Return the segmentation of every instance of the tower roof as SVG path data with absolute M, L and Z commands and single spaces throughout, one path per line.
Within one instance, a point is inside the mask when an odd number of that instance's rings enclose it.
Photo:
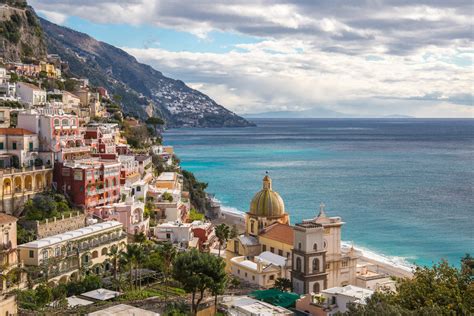
M 258 216 L 263 217 L 278 217 L 284 215 L 285 211 L 285 208 L 283 200 L 280 195 L 276 192 L 272 190 L 272 180 L 267 174 L 263 179 L 263 189 L 256 193 L 251 202 L 250 207 L 249 214 Z

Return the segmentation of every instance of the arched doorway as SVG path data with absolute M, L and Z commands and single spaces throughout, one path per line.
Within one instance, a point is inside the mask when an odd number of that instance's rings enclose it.
M 35 186 L 36 190 L 42 190 L 44 186 L 43 179 L 42 175 L 41 174 L 37 174 L 35 177 Z
M 22 182 L 22 178 L 20 177 L 16 177 L 14 180 L 15 193 L 21 193 L 23 188 Z
M 33 179 L 31 175 L 27 175 L 25 178 L 25 189 L 28 191 L 32 191 L 33 189 Z
M 3 184 L 3 195 L 10 195 L 12 192 L 12 184 L 10 179 L 4 179 Z

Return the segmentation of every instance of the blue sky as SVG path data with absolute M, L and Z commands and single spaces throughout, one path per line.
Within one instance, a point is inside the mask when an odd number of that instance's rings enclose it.
M 273 111 L 299 111 L 308 110 L 312 113 L 338 112 L 342 115 L 373 117 L 398 114 L 420 117 L 473 117 L 473 63 L 472 1 L 415 0 L 408 2 L 403 0 L 361 1 L 355 2 L 339 1 L 231 0 L 205 0 L 197 1 L 175 0 L 32 0 L 31 3 L 38 13 L 53 22 L 64 25 L 126 50 L 140 61 L 151 65 L 168 76 L 185 81 L 189 85 L 207 94 L 219 103 L 240 114 Z

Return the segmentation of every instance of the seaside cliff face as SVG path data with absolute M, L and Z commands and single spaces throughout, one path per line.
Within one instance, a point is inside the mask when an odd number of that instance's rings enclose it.
M 49 53 L 58 54 L 63 60 L 68 62 L 71 72 L 78 76 L 89 78 L 92 84 L 106 87 L 110 92 L 121 96 L 125 111 L 144 117 L 151 112 L 155 115 L 165 118 L 169 127 L 240 127 L 251 126 L 251 123 L 220 105 L 204 94 L 187 86 L 184 82 L 166 77 L 160 72 L 147 65 L 138 62 L 135 58 L 124 51 L 111 45 L 98 41 L 87 35 L 67 28 L 56 25 L 40 18 L 45 33 Z
M 38 19 L 32 8 L 27 6 L 26 0 L 0 0 L 0 55 L 6 61 L 14 61 L 27 60 L 44 59 L 47 54 L 44 35 Z

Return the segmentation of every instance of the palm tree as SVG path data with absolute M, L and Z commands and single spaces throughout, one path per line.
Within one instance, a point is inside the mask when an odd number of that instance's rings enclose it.
M 172 265 L 177 256 L 177 252 L 175 247 L 170 243 L 166 242 L 159 248 L 158 249 L 162 262 L 162 270 L 164 275 L 165 293 L 165 300 L 167 297 L 167 288 L 168 282 L 167 282 L 172 270 Z
M 222 246 L 226 243 L 230 236 L 230 229 L 228 225 L 224 224 L 221 224 L 215 227 L 215 234 L 218 239 L 219 244 L 218 255 L 220 258 L 220 254 Z
M 130 288 L 133 289 L 133 284 L 134 286 L 133 279 L 133 270 L 135 265 L 136 259 L 136 254 L 138 245 L 134 244 L 128 244 L 127 243 L 125 251 L 121 251 L 121 258 L 123 262 L 124 263 L 129 266 L 130 270 L 129 274 L 129 278 Z
M 277 278 L 275 281 L 273 288 L 277 289 L 283 292 L 291 290 L 292 286 L 292 284 L 290 280 L 286 278 Z
M 116 282 L 117 280 L 118 268 L 120 256 L 121 254 L 117 245 L 113 245 L 110 249 L 107 255 L 110 259 L 112 262 L 114 273 L 114 278 Z

